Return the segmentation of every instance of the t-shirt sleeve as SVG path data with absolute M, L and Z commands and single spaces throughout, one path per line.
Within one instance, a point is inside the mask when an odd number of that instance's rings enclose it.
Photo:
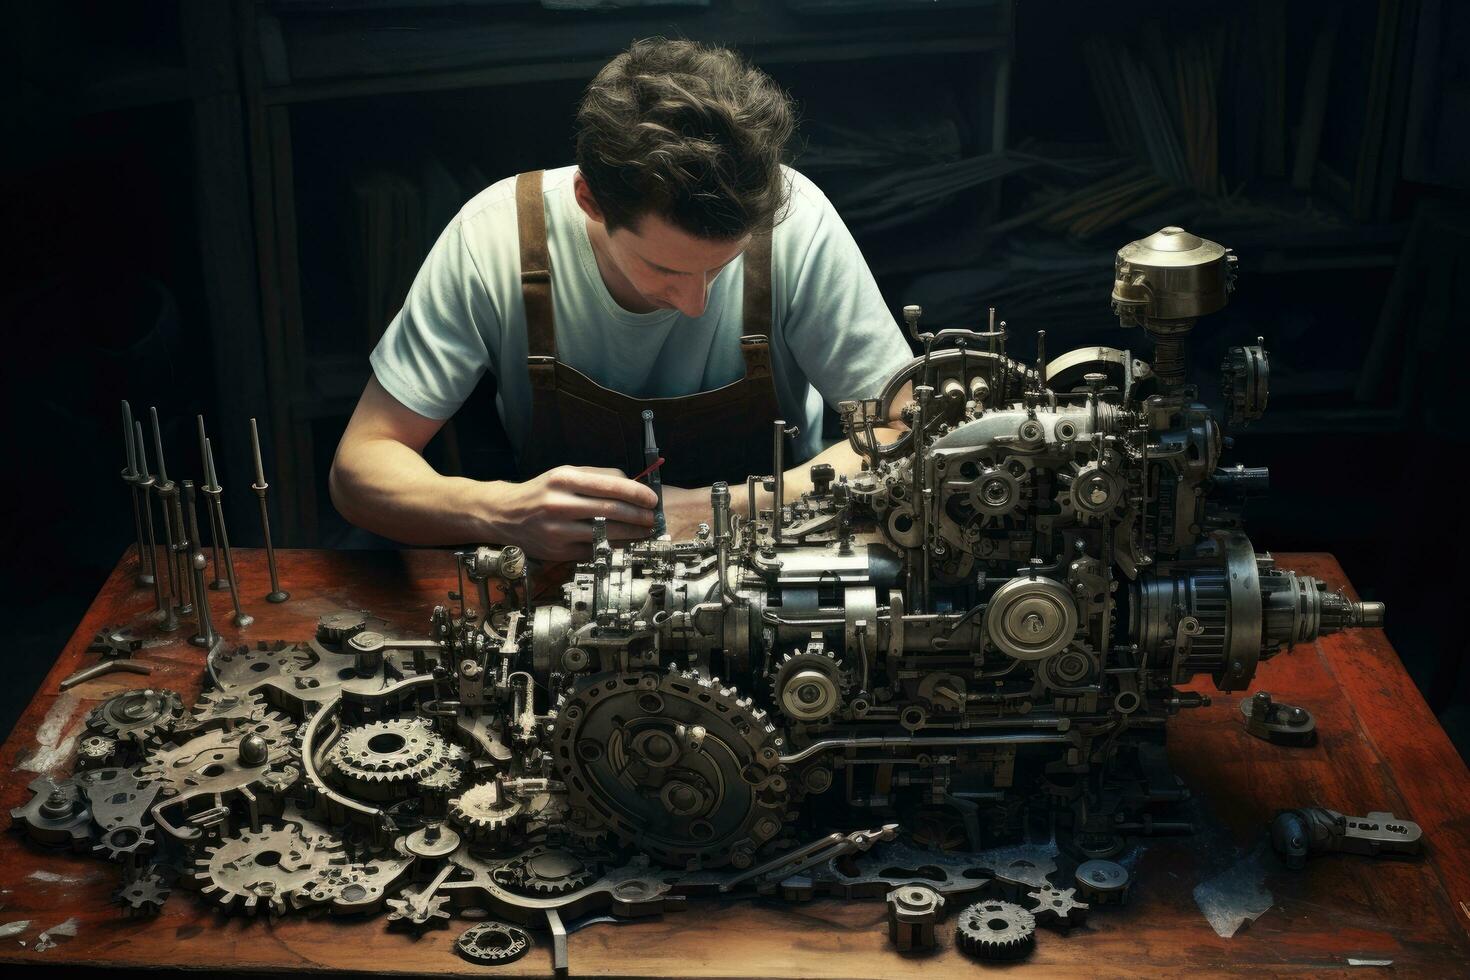
M 855 240 L 828 199 L 807 180 L 794 175 L 793 199 L 800 194 L 805 200 L 794 200 L 786 229 L 778 225 L 777 234 L 787 233 L 793 271 L 786 283 L 789 304 L 783 321 L 782 336 L 794 359 L 831 408 L 843 400 L 876 397 L 889 378 L 914 355 L 889 310 Z
M 435 420 L 448 419 L 470 395 L 484 372 L 495 367 L 485 337 L 498 336 L 498 318 L 483 280 L 466 247 L 458 219 L 448 226 L 428 254 L 410 289 L 403 306 L 371 354 L 370 363 L 377 380 L 388 393 L 413 412 Z

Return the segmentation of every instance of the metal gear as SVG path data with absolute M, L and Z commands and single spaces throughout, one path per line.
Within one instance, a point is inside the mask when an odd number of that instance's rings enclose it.
M 130 881 L 124 884 L 114 895 L 114 901 L 123 906 L 127 914 L 134 917 L 146 917 L 158 914 L 162 906 L 171 893 L 171 886 L 163 874 L 156 868 L 149 868 Z
M 178 724 L 177 731 L 190 732 L 213 728 L 229 728 L 241 723 L 259 720 L 267 714 L 270 709 L 259 695 L 243 691 L 209 690 L 203 693 L 188 716 Z
M 772 672 L 770 679 L 772 703 L 786 716 L 801 722 L 818 722 L 832 715 L 842 704 L 849 685 L 846 673 L 830 651 L 809 649 L 786 654 Z
M 295 725 L 283 715 L 272 713 L 246 727 L 229 730 L 207 731 L 178 746 L 154 750 L 138 772 L 142 778 L 158 782 L 162 796 L 186 798 L 206 793 L 221 797 L 253 787 L 285 790 L 299 777 L 298 758 L 293 738 Z M 259 747 L 251 741 L 251 735 L 266 743 L 263 757 L 251 753 Z
M 380 721 L 349 729 L 339 738 L 326 757 L 328 768 L 346 788 L 361 798 L 377 800 L 389 799 L 404 795 L 420 781 L 446 768 L 457 768 L 466 756 L 463 750 L 449 743 L 434 731 L 424 719 L 413 718 Z
M 135 862 L 139 856 L 151 853 L 155 843 L 148 833 L 148 828 L 130 825 L 122 825 L 105 830 L 93 850 L 104 855 L 110 860 L 125 862 Z
M 115 739 L 99 734 L 83 737 L 78 744 L 76 763 L 76 769 L 80 771 L 93 770 L 111 765 L 118 754 L 119 745 Z
M 448 810 L 450 820 L 475 842 L 483 844 L 501 840 L 525 809 L 521 801 L 505 793 L 498 782 L 486 782 L 471 787 L 460 795 L 450 800 Z
M 132 635 L 123 628 L 110 630 L 105 629 L 97 633 L 87 648 L 87 652 L 97 653 L 105 660 L 130 658 L 132 654 L 143 647 L 142 639 Z
M 89 713 L 86 724 L 89 729 L 121 742 L 130 742 L 144 746 L 160 744 L 165 736 L 170 733 L 183 715 L 183 708 L 178 693 L 161 689 L 140 689 L 125 692 L 111 697 Z
M 367 625 L 367 617 L 361 613 L 353 612 L 342 612 L 321 617 L 318 621 L 316 633 L 318 641 L 325 643 L 340 643 L 363 631 Z
M 1039 923 L 1050 923 L 1065 928 L 1084 923 L 1090 906 L 1076 898 L 1076 888 L 1059 889 L 1049 885 L 1029 893 L 1027 897 L 1032 906 L 1031 911 Z
M 570 851 L 537 846 L 499 868 L 492 876 L 495 881 L 510 890 L 533 896 L 552 897 L 569 893 L 585 886 L 594 879 L 596 868 Z
M 341 842 L 322 834 L 306 833 L 296 824 L 287 823 L 278 827 L 265 826 L 261 831 L 245 830 L 209 849 L 196 861 L 194 879 L 201 884 L 200 892 L 215 898 L 227 911 L 254 914 L 264 911 L 282 915 L 292 909 L 295 896 L 315 879 L 329 861 L 340 860 Z
M 455 950 L 468 961 L 484 965 L 496 965 L 512 962 L 525 955 L 533 945 L 530 935 L 521 927 L 502 922 L 490 920 L 479 923 L 469 928 L 456 939 Z
M 967 907 L 960 913 L 956 925 L 956 941 L 961 948 L 977 958 L 991 960 L 1009 960 L 1023 958 L 1031 952 L 1035 944 L 1035 919 L 1032 913 L 1013 903 L 994 900 L 978 902 Z
M 609 831 L 659 861 L 674 866 L 749 866 L 757 849 L 780 833 L 788 818 L 789 787 L 780 762 L 781 739 L 763 711 L 715 678 L 671 670 L 667 673 L 604 675 L 578 683 L 566 697 L 551 728 L 552 756 L 558 774 L 569 790 L 568 830 L 585 835 Z

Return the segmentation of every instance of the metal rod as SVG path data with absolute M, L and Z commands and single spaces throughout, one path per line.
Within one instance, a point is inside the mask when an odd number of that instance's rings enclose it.
M 643 426 L 644 460 L 647 486 L 655 492 L 657 498 L 651 535 L 655 539 L 663 537 L 666 532 L 666 523 L 663 505 L 661 478 L 659 471 L 659 452 L 653 426 L 654 414 L 652 410 L 644 409 L 641 414 Z
M 76 685 L 96 677 L 115 672 L 131 672 L 141 674 L 151 674 L 153 667 L 149 664 L 123 660 L 110 660 L 83 669 L 62 680 L 59 684 L 59 688 L 64 691 Z
M 175 544 L 185 534 L 181 513 L 176 513 L 171 501 L 177 502 L 178 487 L 168 478 L 158 415 L 156 407 L 150 406 L 150 414 L 156 459 L 159 470 L 159 482 L 156 488 L 163 502 L 162 507 L 168 556 L 171 594 L 181 616 L 193 613 L 189 598 L 185 564 L 181 560 L 181 549 Z
M 169 510 L 172 516 L 175 533 L 175 539 L 171 550 L 177 555 L 180 593 L 182 600 L 178 610 L 181 617 L 194 614 L 194 604 L 190 598 L 191 564 L 191 543 L 188 533 L 183 511 L 183 497 L 181 485 L 174 484 L 169 500 Z
M 220 536 L 219 522 L 211 505 L 206 510 L 211 530 L 211 543 L 213 554 L 214 579 L 209 583 L 209 589 L 218 591 L 227 588 L 229 583 L 224 575 L 224 569 L 221 559 Z M 208 473 L 207 453 L 208 447 L 203 414 L 198 414 L 197 421 L 201 465 L 205 465 L 206 473 L 205 484 L 201 489 L 208 494 L 208 488 L 213 482 Z M 202 538 L 200 544 L 202 549 Z
M 190 639 L 192 644 L 208 649 L 213 647 L 219 638 L 213 627 L 205 579 L 206 558 L 201 545 L 196 505 L 195 487 L 192 481 L 184 480 L 182 486 L 187 506 L 188 534 L 193 546 L 187 557 L 192 577 L 198 626 L 198 633 Z
M 219 535 L 218 541 L 223 553 L 223 566 L 234 609 L 234 624 L 239 628 L 248 627 L 253 621 L 253 617 L 244 613 L 240 605 L 238 584 L 222 506 L 222 490 L 215 468 L 210 441 L 206 437 L 204 452 L 206 472 L 206 484 L 203 489 L 210 502 L 210 511 Z
M 202 550 L 196 548 L 192 553 L 190 561 L 195 588 L 198 635 L 191 637 L 190 642 L 207 650 L 211 649 L 221 640 L 214 628 L 205 585 L 205 570 L 207 562 Z
M 269 485 L 265 481 L 263 464 L 256 418 L 250 418 L 251 439 L 256 480 L 252 487 L 258 498 L 262 527 L 270 577 L 271 591 L 266 597 L 269 602 L 281 603 L 289 600 L 289 593 L 280 588 L 275 554 L 271 534 L 266 493 Z
M 784 497 L 784 439 L 786 428 L 784 420 L 774 420 L 773 427 L 773 508 L 771 530 L 771 539 L 774 544 L 780 544 L 782 535 L 782 516 Z
M 170 500 L 177 500 L 177 487 L 166 479 L 163 460 L 159 450 L 161 443 L 158 431 L 156 409 L 152 409 L 155 440 L 155 454 L 159 467 L 159 476 L 153 488 L 159 498 L 166 551 L 166 571 L 169 585 L 168 598 L 168 612 L 163 629 L 172 631 L 178 627 L 177 613 L 181 610 L 180 592 L 178 578 L 179 569 L 176 562 L 177 556 Z
M 730 587 L 728 579 L 729 551 L 731 540 L 730 499 L 728 484 L 723 481 L 716 481 L 711 488 L 711 509 L 713 524 L 713 536 L 716 543 L 717 563 L 717 572 L 719 579 L 719 594 L 722 605 L 727 607 L 739 603 L 738 597 Z
M 176 628 L 176 622 L 173 626 L 167 625 L 172 616 L 172 603 L 165 600 L 160 577 L 157 573 L 156 548 L 156 540 L 152 512 L 152 499 L 148 492 L 157 484 L 152 474 L 148 472 L 146 454 L 141 422 L 134 421 L 135 437 L 133 444 L 137 455 L 136 468 L 138 472 L 137 488 L 142 494 L 143 513 L 149 552 L 151 559 L 150 563 L 154 570 L 153 585 L 158 613 L 164 616 L 166 630 Z
M 129 402 L 122 400 L 124 444 L 127 464 L 121 475 L 124 482 L 128 485 L 135 527 L 139 568 L 135 578 L 135 586 L 140 587 L 149 586 L 154 583 L 153 555 L 145 549 L 139 490 L 140 473 L 137 466 L 137 454 L 134 442 L 134 428 Z

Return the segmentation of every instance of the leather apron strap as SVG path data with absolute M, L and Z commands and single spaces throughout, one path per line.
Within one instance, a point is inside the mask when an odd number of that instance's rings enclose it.
M 745 370 L 742 379 L 715 390 L 676 398 L 638 399 L 603 387 L 558 359 L 552 298 L 552 270 L 548 246 L 541 170 L 518 175 L 516 183 L 517 220 L 531 394 L 531 430 L 521 452 L 520 469 L 527 478 L 561 463 L 616 466 L 631 474 L 642 468 L 641 409 L 654 408 L 660 445 L 669 461 L 663 481 L 675 485 L 696 485 L 770 472 L 770 424 L 780 413 L 771 366 L 771 229 L 755 232 L 744 254 L 743 319 L 740 348 Z M 727 450 L 724 454 L 709 453 L 709 441 L 716 437 Z

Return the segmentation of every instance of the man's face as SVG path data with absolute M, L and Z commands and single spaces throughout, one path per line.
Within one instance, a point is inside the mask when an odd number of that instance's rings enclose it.
M 603 270 L 605 278 L 620 302 L 634 297 L 620 294 L 634 293 L 653 309 L 675 309 L 693 318 L 702 314 L 706 308 L 709 288 L 719 273 L 745 250 L 750 240 L 748 235 L 735 240 L 702 239 L 679 228 L 653 212 L 642 216 L 634 225 L 606 232 L 604 217 L 583 176 L 578 172 L 574 178 L 574 190 L 577 202 L 590 221 L 589 231 L 600 265 L 605 262 L 613 268 Z
M 676 309 L 690 317 L 697 317 L 705 311 L 710 286 L 722 270 L 743 252 L 749 242 L 749 235 L 733 241 L 702 239 L 678 228 L 660 216 L 651 213 L 643 216 L 634 226 L 619 228 L 609 233 L 606 238 L 609 256 L 634 289 L 657 309 Z

